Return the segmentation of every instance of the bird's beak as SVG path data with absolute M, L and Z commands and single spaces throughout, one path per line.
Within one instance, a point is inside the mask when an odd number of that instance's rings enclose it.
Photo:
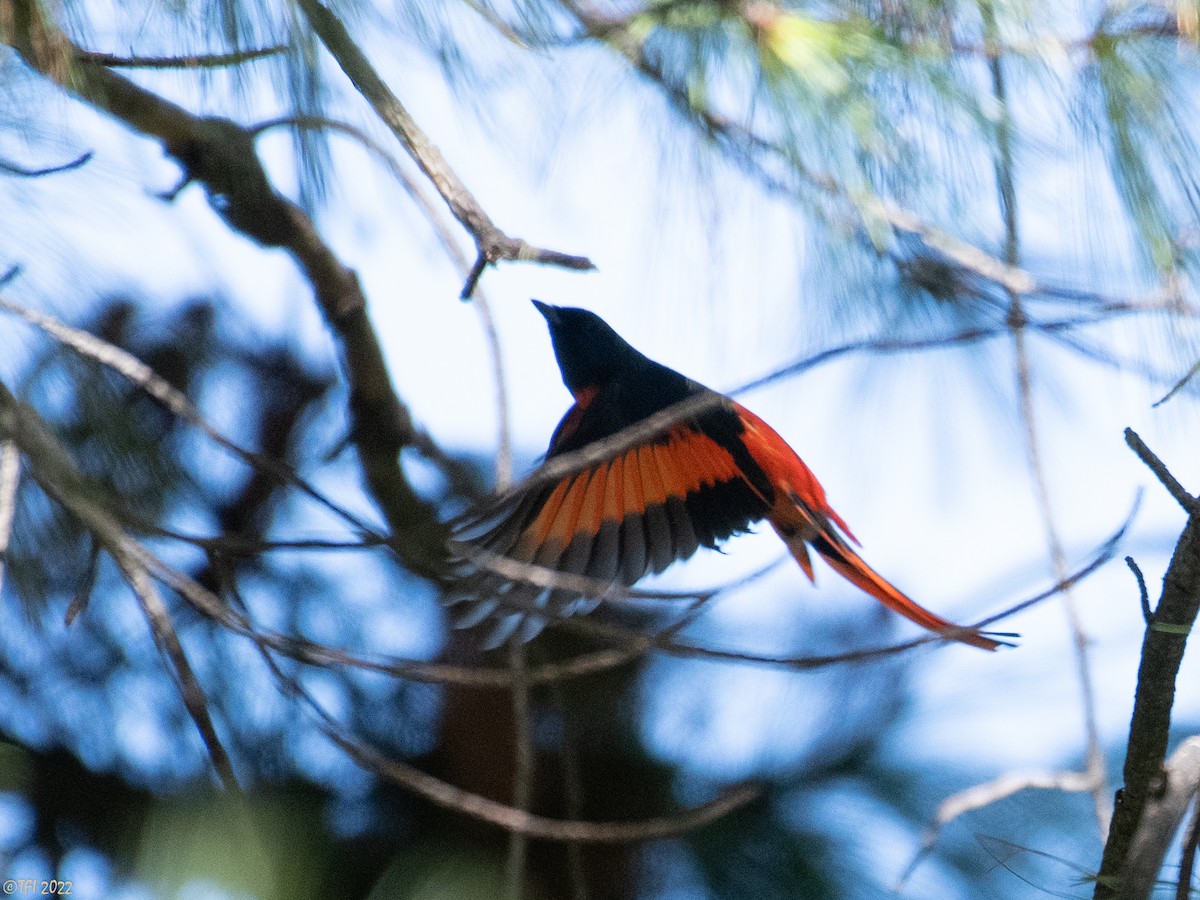
M 559 324 L 560 320 L 559 308 L 542 302 L 533 298 L 533 304 L 551 326 Z

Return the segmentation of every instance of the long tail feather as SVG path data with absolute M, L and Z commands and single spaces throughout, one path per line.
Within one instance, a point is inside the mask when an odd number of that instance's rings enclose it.
M 832 568 L 848 581 L 899 614 L 928 630 L 942 634 L 946 637 L 981 649 L 996 650 L 1000 643 L 974 630 L 963 628 L 919 605 L 876 572 L 845 542 L 825 534 L 820 534 L 810 541 L 812 546 Z M 797 560 L 806 571 L 811 571 L 806 543 L 799 534 L 790 535 L 777 528 L 779 534 Z

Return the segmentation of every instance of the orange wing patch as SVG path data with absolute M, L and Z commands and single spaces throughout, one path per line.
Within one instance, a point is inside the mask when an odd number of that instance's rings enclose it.
M 630 449 L 613 461 L 565 478 L 557 484 L 548 498 L 522 532 L 517 555 L 529 559 L 546 543 L 553 542 L 564 548 L 581 535 L 597 535 L 606 522 L 618 525 L 631 516 L 644 517 L 651 509 L 664 507 L 672 497 L 681 502 L 702 489 L 741 477 L 730 453 L 707 436 L 686 426 L 678 426 L 669 433 L 667 441 L 644 444 Z
M 551 438 L 550 446 L 551 450 L 561 442 L 569 438 L 578 428 L 588 407 L 598 394 L 598 388 L 590 387 L 582 390 L 575 395 L 575 403 L 560 422 Z
M 590 579 L 599 587 L 581 591 L 521 578 L 480 567 L 462 583 L 451 603 L 472 602 L 459 624 L 474 625 L 491 616 L 498 620 L 494 640 L 501 641 L 517 627 L 534 634 L 548 620 L 591 608 L 602 588 L 615 583 L 632 585 L 649 572 L 661 572 L 677 559 L 689 558 L 701 546 L 713 546 L 767 513 L 770 506 L 741 470 L 732 450 L 689 423 L 675 426 L 658 439 L 628 449 L 607 462 L 568 476 L 549 486 L 537 486 L 459 531 L 460 544 L 546 569 Z M 571 421 L 563 421 L 563 433 L 574 427 Z
M 857 539 L 844 521 L 829 504 L 824 490 L 814 474 L 774 429 L 750 411 L 735 403 L 737 411 L 745 426 L 743 441 L 751 455 L 778 489 L 792 496 L 803 508 L 827 518 L 836 524 L 846 536 L 856 543 Z

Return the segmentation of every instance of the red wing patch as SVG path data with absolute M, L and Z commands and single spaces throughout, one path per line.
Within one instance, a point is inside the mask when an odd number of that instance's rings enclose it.
M 519 546 L 525 551 L 519 555 L 532 557 L 537 548 L 551 540 L 565 546 L 577 538 L 597 535 L 607 522 L 618 527 L 627 517 L 645 517 L 652 509 L 664 507 L 672 498 L 686 504 L 690 497 L 729 481 L 741 480 L 732 456 L 711 438 L 686 426 L 677 426 L 668 434 L 666 442 L 644 444 L 630 449 L 612 461 L 567 477 L 556 486 L 547 500 L 523 528 Z
M 727 448 L 690 425 L 677 425 L 659 440 L 631 447 L 613 460 L 565 477 L 551 488 L 535 487 L 484 526 L 457 538 L 468 545 L 578 575 L 601 576 L 631 584 L 651 570 L 660 571 L 673 561 L 691 556 L 700 545 L 712 546 L 766 514 L 770 505 L 745 479 Z M 582 542 L 595 543 L 603 533 L 611 533 L 612 539 L 601 542 L 603 553 L 568 550 Z
M 744 425 L 743 442 L 751 455 L 778 490 L 792 495 L 795 501 L 810 512 L 829 519 L 854 542 L 858 542 L 852 531 L 828 503 L 824 489 L 810 469 L 774 429 L 757 416 L 739 404 L 735 404 L 735 408 Z
M 590 387 L 582 390 L 575 395 L 575 403 L 564 416 L 553 433 L 549 446 L 553 448 L 569 438 L 576 431 L 583 420 L 584 415 L 589 406 L 598 394 L 598 388 Z
M 493 554 L 523 564 L 590 579 L 590 590 L 569 589 L 533 576 L 524 581 L 517 573 L 475 565 L 445 600 L 470 605 L 458 623 L 465 625 L 499 617 L 495 640 L 502 640 L 517 627 L 534 634 L 545 622 L 595 605 L 585 598 L 598 596 L 613 583 L 632 585 L 649 572 L 661 572 L 675 560 L 688 558 L 701 546 L 712 546 L 766 515 L 771 505 L 743 474 L 730 450 L 692 424 L 681 424 L 658 439 L 628 449 L 611 460 L 566 477 L 552 485 L 539 485 L 457 528 L 454 540 L 466 561 L 475 553 Z M 560 427 L 560 433 L 573 427 L 569 415 Z

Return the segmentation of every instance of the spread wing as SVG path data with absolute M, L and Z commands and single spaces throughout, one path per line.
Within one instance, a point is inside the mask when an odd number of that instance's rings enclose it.
M 631 586 L 649 572 L 660 573 L 674 561 L 689 558 L 700 546 L 712 547 L 766 515 L 772 503 L 771 488 L 738 439 L 742 424 L 731 408 L 722 407 L 627 449 L 608 460 L 550 483 L 539 484 L 535 472 L 530 488 L 470 517 L 456 528 L 451 550 L 474 570 L 458 584 L 447 601 L 469 603 L 458 624 L 466 628 L 493 617 L 498 624 L 486 644 L 496 647 L 519 628 L 524 638 L 533 637 L 549 620 L 592 609 L 601 593 L 613 585 Z M 572 434 L 584 429 L 590 410 L 577 404 L 560 423 L 550 455 Z M 554 581 L 545 571 L 577 577 Z

